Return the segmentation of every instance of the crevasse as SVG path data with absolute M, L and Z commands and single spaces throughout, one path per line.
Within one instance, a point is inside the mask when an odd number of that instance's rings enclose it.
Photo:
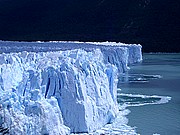
M 8 42 L 0 41 L 1 49 L 4 53 L 0 54 L 0 125 L 3 129 L 7 128 L 10 134 L 15 134 L 40 135 L 44 134 L 54 135 L 76 133 L 91 132 L 104 126 L 105 124 L 113 122 L 118 112 L 117 95 L 117 90 L 118 74 L 128 71 L 128 64 L 142 61 L 141 49 L 141 45 L 129 45 L 118 43 L 111 43 L 107 42 L 103 43 L 91 43 L 69 42 L 49 42 L 45 43 L 33 42 L 29 43 L 25 42 Z M 8 48 L 14 48 L 14 50 L 8 52 Z

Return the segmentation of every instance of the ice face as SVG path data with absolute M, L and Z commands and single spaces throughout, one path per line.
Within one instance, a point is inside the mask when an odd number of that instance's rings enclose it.
M 82 49 L 89 52 L 90 51 L 92 51 L 94 49 L 101 49 L 105 59 L 105 63 L 110 62 L 111 64 L 115 64 L 120 72 L 123 72 L 127 70 L 128 69 L 127 66 L 129 64 L 136 63 L 142 61 L 142 55 L 141 50 L 142 46 L 141 45 L 133 44 L 128 44 L 112 42 L 74 42 L 68 41 L 70 42 L 64 41 L 60 41 L 40 42 L 17 42 L 9 41 L 3 42 L 5 41 L 0 41 L 0 53 L 8 52 L 20 52 L 24 51 L 33 52 L 42 52 L 66 50 L 78 49 Z
M 45 134 L 69 134 L 70 129 L 64 125 L 62 115 L 56 97 L 51 97 L 47 99 L 43 94 L 43 86 L 40 85 L 42 79 L 40 74 L 42 69 L 38 70 L 39 63 L 36 61 L 41 57 L 39 54 L 23 52 L 22 53 L 4 54 L 1 55 L 2 64 L 0 66 L 1 71 L 0 73 L 1 83 L 1 87 L 0 92 L 1 90 L 0 99 L 1 109 L 0 114 L 1 118 L 1 126 L 8 129 L 10 134 L 29 134 L 27 135 L 34 134 L 38 135 Z
M 118 113 L 117 96 L 117 82 L 118 72 L 125 72 L 128 68 L 127 66 L 130 58 L 134 61 L 140 60 L 140 56 L 136 57 L 136 53 L 140 52 L 141 47 L 137 46 L 138 50 L 134 49 L 134 56 L 129 54 L 131 46 L 127 47 L 117 46 L 106 46 L 95 44 L 61 42 L 53 43 L 27 43 L 1 42 L 2 46 L 7 49 L 8 48 L 7 43 L 13 44 L 17 47 L 23 44 L 34 45 L 26 49 L 32 51 L 33 47 L 37 48 L 36 52 L 28 52 L 27 51 L 12 53 L 0 54 L 0 103 L 1 107 L 0 112 L 0 123 L 2 127 L 7 128 L 11 134 L 48 134 L 52 135 L 61 134 L 68 134 L 71 132 L 79 133 L 80 132 L 90 132 L 100 128 L 106 124 L 112 122 Z M 64 50 L 60 48 L 61 51 L 50 52 L 48 47 L 53 44 L 62 44 L 66 46 Z M 67 48 L 73 45 L 78 48 L 84 44 L 84 50 L 80 49 L 68 50 Z M 43 48 L 44 45 L 46 52 L 37 52 L 39 50 Z M 36 44 L 43 44 L 43 45 L 35 47 Z M 90 48 L 89 45 L 94 48 Z M 54 49 L 58 50 L 59 48 Z

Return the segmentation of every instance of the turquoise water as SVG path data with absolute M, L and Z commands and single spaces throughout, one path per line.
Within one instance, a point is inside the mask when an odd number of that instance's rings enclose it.
M 131 112 L 127 117 L 129 121 L 128 125 L 137 127 L 136 130 L 139 133 L 143 135 L 161 134 L 162 135 L 180 135 L 180 54 L 143 54 L 143 62 L 140 64 L 131 67 L 131 70 L 123 77 L 119 78 L 120 81 L 119 86 L 121 89 L 121 91 L 118 91 L 118 100 L 120 104 L 125 103 L 129 107 L 127 107 Z

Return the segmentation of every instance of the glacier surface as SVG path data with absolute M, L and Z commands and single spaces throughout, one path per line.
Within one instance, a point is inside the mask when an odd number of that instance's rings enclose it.
M 44 134 L 54 135 L 76 133 L 86 133 L 94 131 L 101 128 L 109 123 L 113 123 L 119 111 L 117 100 L 117 89 L 118 75 L 125 72 L 129 69 L 127 65 L 142 61 L 141 46 L 133 44 L 131 45 L 110 42 L 96 43 L 70 42 L 22 42 L 0 41 L 0 113 L 0 127 L 3 131 L 1 132 L 8 132 L 11 134 L 17 134 L 40 135 Z

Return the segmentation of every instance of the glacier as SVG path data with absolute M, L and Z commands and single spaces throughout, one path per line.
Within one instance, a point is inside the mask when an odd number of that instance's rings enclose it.
M 74 133 L 87 133 L 95 131 L 105 126 L 106 124 L 113 123 L 119 112 L 119 106 L 117 102 L 117 89 L 118 77 L 121 73 L 125 73 L 129 69 L 128 65 L 142 61 L 141 45 L 110 42 L 84 42 L 69 42 L 65 41 L 37 42 L 24 42 L 0 41 L 0 127 L 3 132 L 7 132 L 11 134 L 24 135 L 22 134 L 33 135 L 60 135 Z

